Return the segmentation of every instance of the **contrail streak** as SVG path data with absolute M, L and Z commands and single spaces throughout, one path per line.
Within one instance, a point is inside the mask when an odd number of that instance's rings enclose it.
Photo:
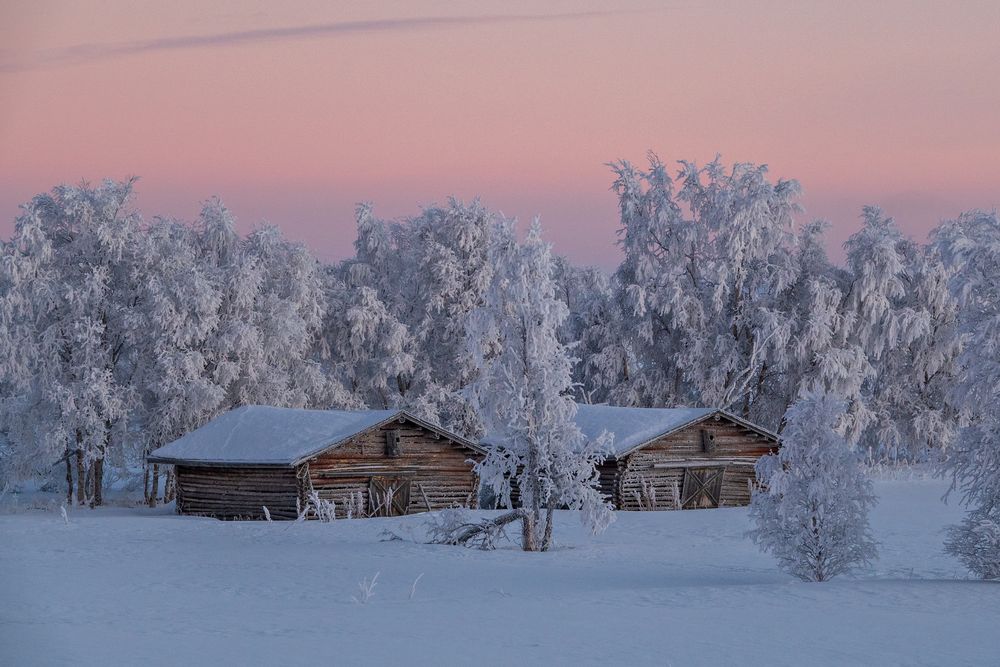
M 7 57 L 0 61 L 0 72 L 17 72 L 52 67 L 73 65 L 94 61 L 141 54 L 189 49 L 226 47 L 261 42 L 319 38 L 352 34 L 425 29 L 429 28 L 514 23 L 561 21 L 619 15 L 625 12 L 592 12 L 529 15 L 493 15 L 362 20 L 277 28 L 268 28 L 203 35 L 192 35 L 110 43 L 90 43 L 29 53 L 21 57 Z

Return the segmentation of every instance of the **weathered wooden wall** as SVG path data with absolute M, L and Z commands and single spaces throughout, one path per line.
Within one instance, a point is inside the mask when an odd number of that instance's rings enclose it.
M 307 494 L 310 485 L 322 498 L 336 502 L 338 517 L 345 515 L 351 497 L 360 494 L 366 514 L 373 512 L 375 507 L 369 494 L 371 477 L 398 478 L 410 480 L 408 513 L 442 509 L 454 505 L 477 507 L 478 481 L 473 471 L 470 460 L 479 455 L 432 433 L 413 422 L 402 423 L 394 422 L 383 427 L 360 435 L 353 441 L 308 461 L 308 482 L 300 491 Z M 399 430 L 400 454 L 394 457 L 387 456 L 385 431 Z
M 266 467 L 222 467 L 177 465 L 176 469 L 177 513 L 210 516 L 222 519 L 264 519 L 263 507 L 266 505 L 273 519 L 294 519 L 296 515 L 296 480 L 295 471 L 288 468 Z
M 676 509 L 675 495 L 683 492 L 684 472 L 686 467 L 697 467 L 700 462 L 707 466 L 727 464 L 721 490 L 721 506 L 747 505 L 750 500 L 749 484 L 755 475 L 753 466 L 757 459 L 776 448 L 775 442 L 743 426 L 722 418 L 718 420 L 713 419 L 694 425 L 656 441 L 620 459 L 607 461 L 601 470 L 602 488 L 612 489 L 611 495 L 617 509 L 631 510 L 655 509 Z M 715 436 L 712 451 L 704 451 L 702 441 L 702 429 Z

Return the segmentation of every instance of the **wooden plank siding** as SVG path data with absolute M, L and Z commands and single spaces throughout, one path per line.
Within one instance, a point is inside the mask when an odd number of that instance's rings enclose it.
M 296 470 L 285 467 L 264 466 L 254 467 L 232 467 L 177 465 L 175 469 L 177 496 L 177 513 L 193 515 L 210 516 L 222 519 L 264 519 L 263 507 L 266 505 L 273 519 L 293 519 L 297 517 L 296 496 Z
M 478 480 L 472 469 L 472 460 L 477 454 L 411 422 L 395 422 L 359 435 L 350 442 L 308 460 L 308 485 L 324 499 L 335 501 L 338 517 L 346 515 L 346 509 L 351 497 L 360 494 L 366 515 L 376 509 L 370 496 L 370 480 L 373 476 L 410 480 L 408 513 L 442 509 L 454 506 L 476 507 L 478 499 Z M 386 431 L 399 431 L 399 456 L 387 456 Z M 309 486 L 304 486 L 300 492 L 308 494 Z
M 351 440 L 317 455 L 294 467 L 275 465 L 176 465 L 177 513 L 228 519 L 263 519 L 265 505 L 273 519 L 295 519 L 314 490 L 324 500 L 335 501 L 337 518 L 346 518 L 348 503 L 359 493 L 364 516 L 378 509 L 370 496 L 370 489 L 391 485 L 394 480 L 409 481 L 409 499 L 405 507 L 405 514 L 446 508 L 457 505 L 475 508 L 478 504 L 478 480 L 473 471 L 473 458 L 481 455 L 404 418 L 360 433 Z M 387 447 L 387 432 L 398 434 L 397 451 Z M 400 495 L 391 513 L 401 513 Z
M 616 508 L 621 510 L 676 509 L 683 489 L 685 469 L 725 465 L 720 498 L 720 506 L 736 506 L 749 504 L 750 498 L 750 484 L 755 475 L 753 466 L 756 460 L 777 448 L 777 443 L 753 430 L 719 416 L 693 425 L 654 441 L 617 459 L 609 459 L 601 468 L 601 487 L 612 499 Z M 703 443 L 703 430 L 714 437 L 708 452 Z

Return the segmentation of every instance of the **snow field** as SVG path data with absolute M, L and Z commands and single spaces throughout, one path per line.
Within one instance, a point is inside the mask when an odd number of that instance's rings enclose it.
M 549 664 L 988 665 L 1000 662 L 1000 589 L 993 583 L 967 580 L 959 563 L 942 551 L 943 527 L 962 518 L 959 506 L 940 502 L 947 485 L 937 480 L 877 481 L 880 502 L 870 517 L 881 555 L 870 570 L 822 584 L 801 583 L 782 573 L 743 536 L 748 526 L 745 508 L 680 512 L 622 513 L 605 533 L 592 539 L 567 512 L 556 515 L 556 551 L 524 554 L 512 546 L 491 553 L 422 543 L 422 516 L 318 523 L 232 523 L 172 515 L 169 509 L 112 508 L 70 511 L 67 525 L 57 509 L 0 515 L 0 665 L 186 664 Z M 379 574 L 369 603 L 354 603 L 360 581 Z M 405 539 L 383 542 L 387 528 Z

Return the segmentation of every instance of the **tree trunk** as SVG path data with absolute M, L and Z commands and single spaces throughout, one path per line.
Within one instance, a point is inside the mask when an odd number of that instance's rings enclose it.
M 522 519 L 522 551 L 538 551 L 536 536 L 535 514 L 530 511 L 524 511 Z
M 78 431 L 77 438 L 76 463 L 77 485 L 77 504 L 82 505 L 86 505 L 86 490 L 85 486 L 86 480 L 83 451 L 80 446 L 82 438 Z
M 546 512 L 546 521 L 541 551 L 546 551 L 551 547 L 553 530 L 554 503 L 550 502 Z
M 144 466 L 143 486 L 144 492 L 143 496 L 145 501 L 148 505 L 148 501 L 150 492 L 150 464 L 145 461 Z
M 87 467 L 86 476 L 86 482 L 85 486 L 86 490 L 86 499 L 88 507 L 92 509 L 94 508 L 94 493 L 93 489 L 94 479 L 94 463 L 91 463 L 91 465 Z
M 153 468 L 150 492 L 147 500 L 148 506 L 152 508 L 156 507 L 159 488 L 159 471 L 158 464 L 153 464 Z
M 174 500 L 175 496 L 175 475 L 173 469 L 171 468 L 166 471 L 164 487 L 164 496 L 163 500 L 165 504 Z
M 103 467 L 104 459 L 102 452 L 102 456 L 96 460 L 93 465 L 93 501 L 92 506 L 101 506 L 103 503 L 103 495 L 102 491 L 103 483 Z
M 66 468 L 67 498 L 66 502 L 68 506 L 72 506 L 73 502 L 73 485 L 72 464 L 71 460 L 72 454 L 67 444 L 67 447 L 65 457 Z

